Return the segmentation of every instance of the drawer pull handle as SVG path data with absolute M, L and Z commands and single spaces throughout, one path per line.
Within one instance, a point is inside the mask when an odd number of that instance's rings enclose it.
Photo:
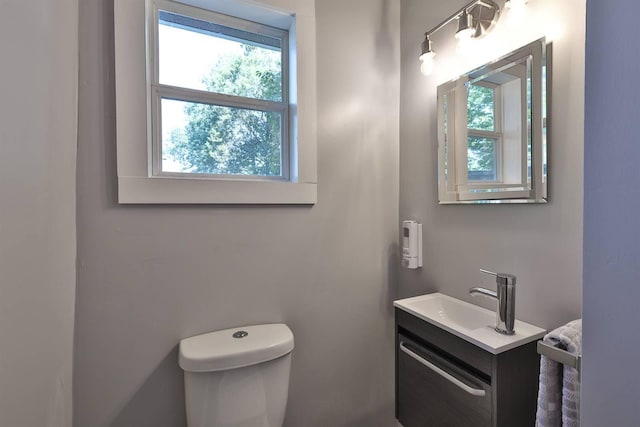
M 423 358 L 406 347 L 402 341 L 400 344 L 400 348 L 403 352 L 441 376 L 449 381 L 461 389 L 470 394 L 475 396 L 484 397 L 486 394 L 485 390 L 472 388 L 445 371 L 428 361 Z

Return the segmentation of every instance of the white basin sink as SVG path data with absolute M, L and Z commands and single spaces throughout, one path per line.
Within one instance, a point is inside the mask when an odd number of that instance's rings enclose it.
M 434 293 L 395 301 L 394 306 L 451 333 L 492 353 L 497 354 L 530 342 L 534 341 L 543 337 L 546 331 L 536 326 L 516 320 L 515 325 L 515 334 L 510 336 L 500 334 L 494 330 L 496 319 L 495 312 L 448 296 L 440 293 Z

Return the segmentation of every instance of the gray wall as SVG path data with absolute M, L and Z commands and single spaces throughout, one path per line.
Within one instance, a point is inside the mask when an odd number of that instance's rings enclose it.
M 469 298 L 468 289 L 479 284 L 494 288 L 495 282 L 477 272 L 480 267 L 512 273 L 518 277 L 516 311 L 518 318 L 549 329 L 581 316 L 583 154 L 584 0 L 563 1 L 539 0 L 529 3 L 531 20 L 548 21 L 558 20 L 552 30 L 560 34 L 553 44 L 553 76 L 550 145 L 550 203 L 543 205 L 508 205 L 450 206 L 438 205 L 437 181 L 436 84 L 454 78 L 452 62 L 458 62 L 458 68 L 476 52 L 461 56 L 455 53 L 454 38 L 455 22 L 438 34 L 433 46 L 437 52 L 434 76 L 426 77 L 420 74 L 418 56 L 424 33 L 467 2 L 463 0 L 444 2 L 437 0 L 403 0 L 402 5 L 401 30 L 402 59 L 400 140 L 400 219 L 416 219 L 424 224 L 424 267 L 418 271 L 402 270 L 400 274 L 400 296 L 409 296 L 437 291 L 492 308 L 496 306 L 489 301 Z M 544 31 L 544 24 L 527 30 L 528 19 L 516 31 L 511 27 L 506 12 L 494 33 L 494 38 L 483 40 L 485 50 L 510 41 L 525 31 Z
M 639 313 L 640 289 L 640 226 L 638 214 L 640 210 L 640 169 L 637 164 L 640 154 L 638 113 L 640 106 L 640 88 L 634 83 L 640 73 L 640 51 L 637 43 L 638 37 L 634 17 L 640 13 L 640 4 L 635 0 L 589 0 L 587 5 L 586 108 L 585 171 L 584 238 L 584 320 L 582 422 L 583 427 L 618 426 L 640 426 L 638 406 L 640 399 L 640 375 L 637 365 L 640 355 Z
M 78 274 L 75 353 L 75 427 L 130 426 L 176 427 L 185 425 L 182 374 L 177 365 L 177 344 L 181 338 L 209 331 L 254 323 L 287 322 L 296 338 L 286 425 L 292 427 L 393 426 L 393 322 L 391 304 L 395 291 L 398 215 L 399 40 L 399 3 L 391 0 L 317 1 L 319 172 L 318 203 L 313 207 L 156 206 L 120 206 L 116 204 L 115 167 L 112 2 L 108 0 L 86 0 L 80 5 L 80 110 L 78 180 Z
M 75 185 L 78 42 L 77 0 L 3 0 L 0 16 L 0 54 L 2 61 L 0 85 L 0 197 L 2 204 L 0 211 L 0 343 L 0 425 L 9 427 L 70 427 L 72 411 L 72 366 L 75 283 L 76 232 L 75 221 Z

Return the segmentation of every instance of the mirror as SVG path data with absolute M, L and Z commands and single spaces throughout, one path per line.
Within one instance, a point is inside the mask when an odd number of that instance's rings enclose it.
M 547 203 L 547 172 L 546 107 L 547 89 L 546 42 L 543 38 L 438 87 L 438 181 L 439 204 L 499 203 Z

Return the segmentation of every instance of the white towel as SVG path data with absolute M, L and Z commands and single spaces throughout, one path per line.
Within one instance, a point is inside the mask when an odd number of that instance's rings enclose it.
M 580 400 L 580 380 L 578 371 L 574 368 L 563 365 L 541 355 L 540 378 L 537 413 L 536 427 L 579 427 L 580 421 L 579 414 Z M 581 355 L 582 335 L 582 329 L 581 318 L 556 329 L 545 336 L 543 341 L 575 355 Z

